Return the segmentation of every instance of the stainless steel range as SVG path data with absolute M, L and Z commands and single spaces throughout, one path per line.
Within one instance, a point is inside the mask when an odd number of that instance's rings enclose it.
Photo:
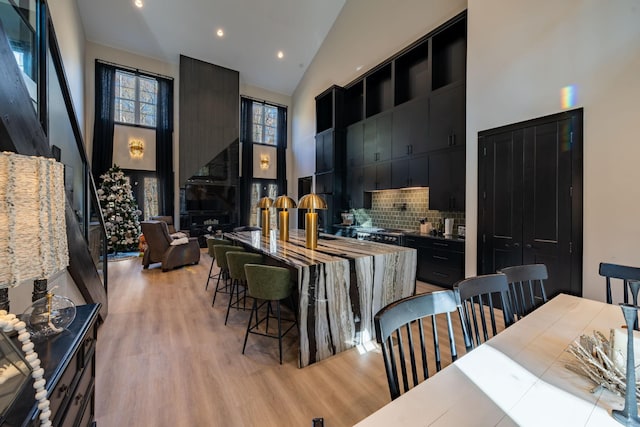
M 404 242 L 405 234 L 404 230 L 394 229 L 375 228 L 375 227 L 366 228 L 362 227 L 357 230 L 356 234 L 357 240 L 364 240 L 388 244 L 404 246 Z

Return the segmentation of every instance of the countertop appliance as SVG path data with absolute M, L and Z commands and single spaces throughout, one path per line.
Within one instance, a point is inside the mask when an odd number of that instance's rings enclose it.
M 388 244 L 404 246 L 405 230 L 370 227 L 357 228 L 356 236 L 358 240 L 364 240 Z

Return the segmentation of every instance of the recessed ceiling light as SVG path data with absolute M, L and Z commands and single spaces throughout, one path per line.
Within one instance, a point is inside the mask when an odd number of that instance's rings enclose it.
M 143 7 L 143 1 L 141 0 L 135 0 L 134 3 L 136 7 L 141 8 Z
M 277 57 L 280 59 L 281 59 L 285 56 L 284 55 L 283 51 L 278 51 L 277 53 Z
M 356 67 L 356 71 L 360 71 L 363 67 L 364 66 L 360 65 Z
M 218 37 L 223 37 L 224 35 L 224 30 L 221 28 L 219 28 L 216 33 Z

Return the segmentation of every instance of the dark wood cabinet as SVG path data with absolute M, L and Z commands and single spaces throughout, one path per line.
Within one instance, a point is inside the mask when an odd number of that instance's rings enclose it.
M 433 210 L 448 211 L 464 211 L 465 205 L 465 175 L 466 166 L 465 151 L 463 147 L 443 150 L 429 154 L 429 165 L 428 169 L 429 179 L 429 209 Z
M 76 307 L 76 317 L 66 331 L 47 339 L 34 341 L 35 349 L 41 361 L 50 405 L 52 426 L 90 427 L 93 423 L 95 412 L 95 359 L 97 336 L 97 321 L 100 304 L 89 304 Z M 8 427 L 35 427 L 40 425 L 38 418 L 39 414 L 32 386 L 26 387 L 21 394 L 2 425 Z
M 388 160 L 391 158 L 392 143 L 392 113 L 385 113 L 364 122 L 363 152 L 364 154 L 364 164 L 368 164 Z
M 464 83 L 460 83 L 449 86 L 431 94 L 430 98 L 429 119 L 429 150 L 436 150 L 449 147 L 464 146 L 466 137 L 465 114 L 465 87 Z
M 334 133 L 332 128 L 316 135 L 316 174 L 333 170 L 334 166 Z
M 419 236 L 411 235 L 405 238 L 406 246 L 417 249 L 417 266 L 416 279 L 432 284 L 452 288 L 455 283 L 464 278 L 464 241 L 457 239 L 447 239 L 436 237 Z
M 408 159 L 400 159 L 392 161 L 391 166 L 391 188 L 416 187 L 420 187 L 429 186 L 429 159 L 427 155 L 423 155 L 419 156 L 414 156 Z
M 390 62 L 381 66 L 370 74 L 365 77 L 365 81 L 366 95 L 365 99 L 366 111 L 366 117 L 371 117 L 381 112 L 389 110 L 393 107 L 392 74 L 392 63 Z
M 346 173 L 345 195 L 346 203 L 346 209 L 355 209 L 364 207 L 364 199 L 363 195 L 364 189 L 364 182 L 363 167 L 348 167 Z
M 425 153 L 429 150 L 428 141 L 428 97 L 423 97 L 403 104 L 395 108 L 393 112 L 392 133 L 392 159 L 404 158 Z
M 320 174 L 316 174 L 316 193 L 330 194 L 333 193 L 334 187 L 334 174 L 330 172 Z
M 579 109 L 483 132 L 479 136 L 478 177 L 479 192 L 478 209 L 478 274 L 492 273 L 503 267 L 523 264 L 542 263 L 547 266 L 549 277 L 545 284 L 548 296 L 553 296 L 560 292 L 581 295 L 582 287 L 582 110 Z
M 363 183 L 364 191 L 372 191 L 392 188 L 391 187 L 391 163 L 389 162 L 370 164 L 363 167 Z
M 346 168 L 357 167 L 361 167 L 364 162 L 364 122 L 358 122 L 347 127 L 346 134 Z

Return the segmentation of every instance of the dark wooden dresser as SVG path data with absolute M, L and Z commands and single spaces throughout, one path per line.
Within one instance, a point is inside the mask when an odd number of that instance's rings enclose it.
M 95 402 L 94 394 L 95 384 L 95 356 L 97 333 L 96 325 L 100 304 L 77 305 L 76 318 L 67 330 L 47 340 L 34 341 L 35 347 L 45 371 L 46 387 L 52 413 L 50 418 L 53 426 L 70 427 L 85 427 L 94 426 Z M 36 405 L 35 394 L 31 381 L 18 398 L 2 426 L 11 427 L 32 427 L 39 426 L 39 412 Z

